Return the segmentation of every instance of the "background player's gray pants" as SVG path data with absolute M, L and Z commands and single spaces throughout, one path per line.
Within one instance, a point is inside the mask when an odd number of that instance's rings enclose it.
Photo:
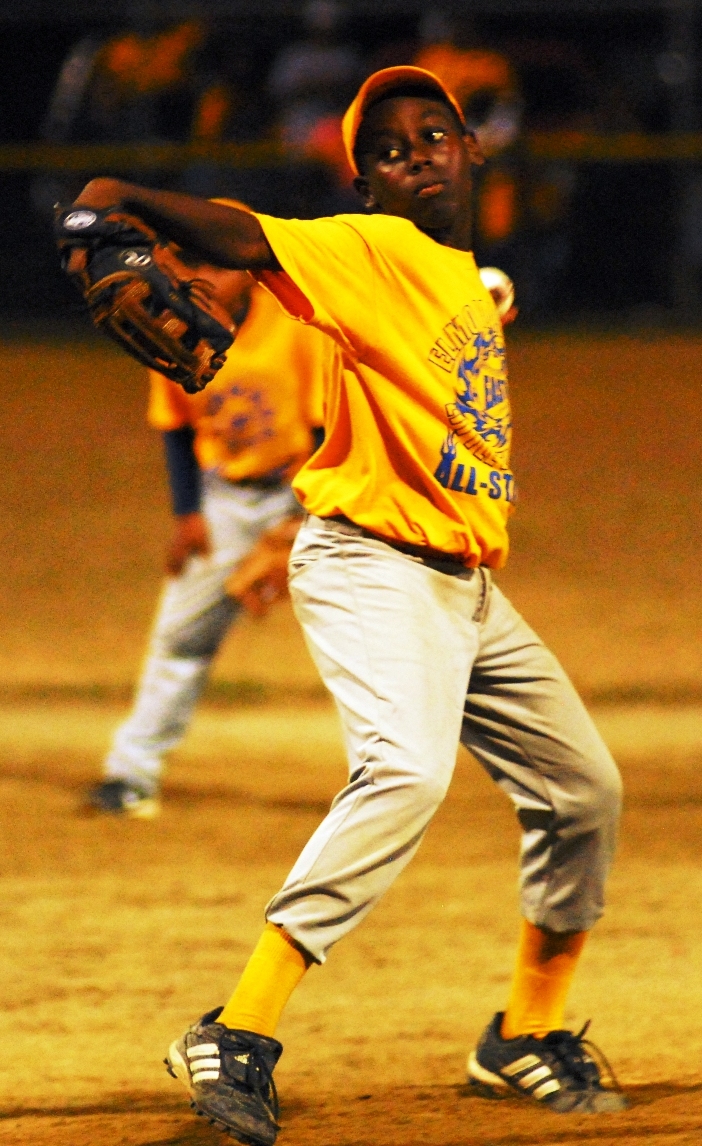
M 187 730 L 195 705 L 205 685 L 210 664 L 239 608 L 225 593 L 224 586 L 235 566 L 246 556 L 263 532 L 300 508 L 289 487 L 272 490 L 240 486 L 211 474 L 203 475 L 202 510 L 211 532 L 212 552 L 208 557 L 192 556 L 181 575 L 166 580 L 156 615 L 150 642 L 131 713 L 115 734 L 112 748 L 103 764 L 106 777 L 131 780 L 151 795 L 158 789 L 163 754 L 178 744 Z
M 590 929 L 603 910 L 603 885 L 613 855 L 621 798 L 619 772 L 584 706 L 558 663 L 482 569 L 456 577 L 440 572 L 377 541 L 339 532 L 337 525 L 312 517 L 301 529 L 291 556 L 291 590 L 295 609 L 320 672 L 339 708 L 350 766 L 350 778 L 267 909 L 267 918 L 283 927 L 318 960 L 373 907 L 414 854 L 449 785 L 460 738 L 514 802 L 522 826 L 521 887 L 523 914 L 533 923 L 558 931 Z

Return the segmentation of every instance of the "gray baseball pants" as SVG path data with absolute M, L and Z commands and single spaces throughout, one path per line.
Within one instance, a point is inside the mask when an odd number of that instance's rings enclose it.
M 282 888 L 267 905 L 266 918 L 281 926 L 321 963 L 331 946 L 363 919 L 411 859 L 449 787 L 460 739 L 512 801 L 521 825 L 520 888 L 523 915 L 532 923 L 558 932 L 588 930 L 602 914 L 604 882 L 613 857 L 621 800 L 621 782 L 615 763 L 565 672 L 496 586 L 485 568 L 450 575 L 400 552 L 381 541 L 357 535 L 353 527 L 311 516 L 300 530 L 290 561 L 290 584 L 294 607 L 313 658 L 339 710 L 349 762 L 349 779 L 299 857 Z
M 155 794 L 159 787 L 164 755 L 178 745 L 187 731 L 195 706 L 205 686 L 211 663 L 240 606 L 226 594 L 225 585 L 234 568 L 251 551 L 261 534 L 301 508 L 288 486 L 270 490 L 228 482 L 212 473 L 203 474 L 201 510 L 209 527 L 212 551 L 207 557 L 191 556 L 181 574 L 166 580 L 156 613 L 149 645 L 131 712 L 117 730 L 103 766 L 107 779 L 122 779 L 133 783 L 149 794 Z

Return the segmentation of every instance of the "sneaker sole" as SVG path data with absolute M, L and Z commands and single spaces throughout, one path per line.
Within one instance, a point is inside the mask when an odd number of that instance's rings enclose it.
M 161 813 L 161 801 L 155 797 L 142 800 L 135 804 L 124 806 L 117 809 L 108 809 L 89 803 L 83 809 L 88 816 L 108 816 L 114 818 L 153 819 Z
M 191 1099 L 190 1105 L 195 1114 L 206 1119 L 208 1123 L 226 1134 L 235 1141 L 240 1143 L 244 1146 L 266 1146 L 262 1139 L 249 1136 L 239 1131 L 235 1132 L 224 1123 L 217 1119 L 213 1118 L 206 1112 L 199 1108 L 195 1101 Z
M 160 801 L 156 798 L 150 798 L 139 801 L 136 805 L 124 807 L 123 814 L 130 818 L 143 819 L 151 819 L 155 818 L 160 814 L 161 808 Z

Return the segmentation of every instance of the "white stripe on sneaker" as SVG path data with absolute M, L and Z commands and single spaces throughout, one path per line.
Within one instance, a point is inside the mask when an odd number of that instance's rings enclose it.
M 536 1055 L 531 1054 L 523 1057 L 501 1068 L 500 1072 L 503 1076 L 512 1077 L 521 1089 L 529 1093 L 534 1098 L 539 1101 L 561 1089 L 561 1083 L 553 1076 L 551 1068 Z M 521 1073 L 521 1078 L 515 1077 Z
M 511 1077 L 527 1069 L 541 1065 L 541 1059 L 533 1054 L 529 1054 L 520 1058 L 509 1064 L 500 1068 L 500 1073 Z
M 219 1070 L 203 1070 L 194 1072 L 193 1071 L 192 1078 L 193 1084 L 198 1084 L 204 1081 L 209 1080 L 215 1081 L 219 1079 L 220 1075 Z
M 197 1061 L 191 1063 L 191 1068 L 194 1077 L 196 1072 L 208 1069 L 214 1069 L 219 1070 L 221 1065 L 219 1056 L 215 1057 L 198 1058 Z
M 197 1085 L 205 1081 L 217 1081 L 220 1076 L 221 1063 L 219 1047 L 216 1043 L 209 1042 L 195 1045 L 187 1049 L 187 1053 L 191 1074 L 192 1085 Z
M 520 1087 L 527 1089 L 544 1079 L 550 1077 L 552 1073 L 550 1069 L 545 1063 L 531 1071 L 526 1075 L 517 1080 Z
M 550 1081 L 546 1082 L 539 1086 L 532 1092 L 532 1096 L 538 1100 L 541 1100 L 549 1094 L 553 1093 L 561 1089 L 560 1083 L 553 1077 Z
M 187 1055 L 190 1059 L 197 1057 L 215 1055 L 219 1056 L 219 1048 L 217 1044 L 213 1043 L 202 1043 L 187 1049 Z

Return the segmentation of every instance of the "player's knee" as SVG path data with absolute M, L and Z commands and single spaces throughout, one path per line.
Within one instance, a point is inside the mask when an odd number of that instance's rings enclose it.
M 162 635 L 160 642 L 166 654 L 181 659 L 210 658 L 216 653 L 236 610 L 236 605 L 227 597 L 198 617 Z
M 179 636 L 168 642 L 167 649 L 168 655 L 180 659 L 196 659 L 212 657 L 216 652 L 220 641 L 213 641 L 211 634 L 204 637 L 196 633 L 189 633 L 184 636 Z
M 384 799 L 391 799 L 400 816 L 407 814 L 428 822 L 445 798 L 450 782 L 450 770 L 446 769 L 446 775 L 442 775 L 440 769 L 427 767 L 425 760 L 409 752 L 397 753 L 390 751 L 378 753 L 374 751 L 351 775 L 349 784 L 343 794 L 362 788 L 368 788 Z
M 587 808 L 584 819 L 588 821 L 588 826 L 604 828 L 610 826 L 616 826 L 621 813 L 623 790 L 622 780 L 618 768 L 608 753 L 600 762 L 597 772 L 588 789 Z
M 428 775 L 416 775 L 411 782 L 413 800 L 418 809 L 420 808 L 430 816 L 438 809 L 447 794 L 448 784 L 441 781 L 434 776 Z

